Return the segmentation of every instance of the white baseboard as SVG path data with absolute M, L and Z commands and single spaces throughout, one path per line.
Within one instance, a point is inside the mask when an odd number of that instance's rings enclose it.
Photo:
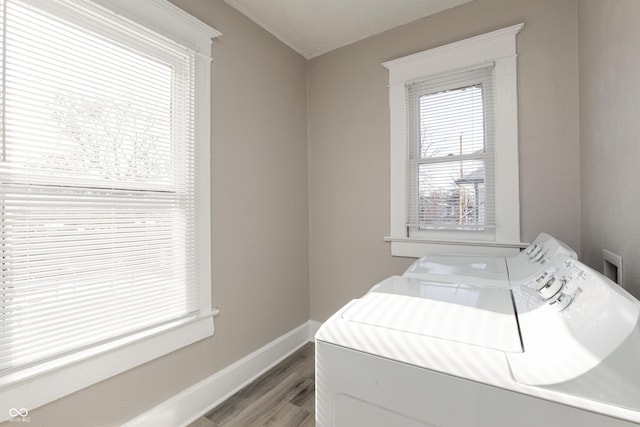
M 124 425 L 131 427 L 166 427 L 185 426 L 204 415 L 306 343 L 312 341 L 321 323 L 310 320 L 240 360 L 183 391 L 148 411 L 129 421 Z
M 310 336 L 309 341 L 313 341 L 316 334 L 322 324 L 321 322 L 310 320 L 309 322 L 308 320 L 310 331 Z

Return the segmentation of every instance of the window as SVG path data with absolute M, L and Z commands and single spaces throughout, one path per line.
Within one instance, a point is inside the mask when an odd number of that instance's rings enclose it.
M 2 31 L 2 89 L 1 108 L 0 209 L 2 327 L 0 334 L 0 384 L 16 388 L 14 396 L 20 395 L 19 380 L 41 376 L 52 369 L 68 368 L 71 376 L 74 364 L 116 349 L 136 352 L 135 360 L 117 366 L 103 362 L 93 380 L 97 381 L 213 333 L 210 295 L 208 181 L 209 45 L 216 32 L 167 3 L 156 2 L 154 7 L 124 6 L 120 1 L 0 0 Z M 199 35 L 194 43 L 176 36 L 176 25 Z M 159 337 L 179 331 L 186 338 L 159 346 Z M 28 399 L 31 408 L 60 396 L 43 396 Z M 26 401 L 7 401 L 1 396 L 2 407 L 26 406 Z M 141 14 L 154 31 L 128 18 Z M 66 379 L 74 384 L 66 393 L 90 384 Z M 162 26 L 173 25 L 170 38 L 161 32 Z M 156 341 L 146 349 L 144 342 Z
M 472 230 L 480 232 L 492 228 L 494 224 L 494 214 L 490 196 L 493 182 L 492 80 L 491 68 L 456 74 L 442 78 L 413 83 L 407 86 L 407 109 L 409 113 L 407 175 L 408 187 L 418 193 L 407 200 L 407 224 L 416 233 L 422 230 Z
M 384 239 L 391 241 L 393 256 L 420 256 L 432 250 L 502 254 L 514 253 L 519 247 L 519 208 L 516 63 L 515 37 L 523 25 L 512 27 L 388 62 L 382 65 L 389 69 L 389 86 L 391 129 L 391 236 Z

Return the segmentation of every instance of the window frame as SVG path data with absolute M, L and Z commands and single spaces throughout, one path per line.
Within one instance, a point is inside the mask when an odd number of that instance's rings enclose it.
M 222 34 L 166 0 L 92 0 L 87 4 L 108 11 L 111 19 L 123 21 L 128 25 L 136 25 L 156 33 L 192 51 L 195 59 L 194 105 L 195 173 L 195 199 L 196 273 L 199 291 L 199 314 L 195 318 L 179 320 L 100 345 L 42 362 L 26 368 L 0 375 L 0 420 L 8 420 L 10 408 L 33 409 L 203 339 L 212 336 L 214 331 L 213 317 L 217 314 L 217 309 L 213 308 L 211 298 L 210 147 L 211 81 L 211 41 Z M 25 0 L 33 4 L 44 4 L 52 0 Z
M 418 257 L 432 251 L 497 255 L 510 255 L 516 253 L 524 246 L 520 241 L 517 88 L 517 64 L 516 35 L 525 27 L 523 23 L 390 61 L 381 64 L 389 71 L 390 146 L 390 235 L 383 239 L 390 242 L 392 256 Z M 494 86 L 495 138 L 494 154 L 495 170 L 495 232 L 490 234 L 471 231 L 430 231 L 422 233 L 410 233 L 406 224 L 408 190 L 406 177 L 407 163 L 407 84 L 444 75 L 464 72 L 493 65 Z

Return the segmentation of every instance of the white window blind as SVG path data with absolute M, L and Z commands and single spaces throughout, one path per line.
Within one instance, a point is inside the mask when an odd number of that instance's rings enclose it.
M 85 1 L 1 0 L 2 67 L 0 193 L 2 327 L 0 331 L 0 371 L 10 371 L 53 357 L 109 341 L 172 321 L 193 316 L 198 312 L 198 288 L 195 274 L 194 221 L 194 53 Z
M 494 191 L 493 94 L 492 67 L 457 73 L 407 84 L 407 226 L 425 230 L 485 230 L 495 227 Z

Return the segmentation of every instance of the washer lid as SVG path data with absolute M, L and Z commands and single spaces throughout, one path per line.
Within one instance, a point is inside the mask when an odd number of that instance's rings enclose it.
M 505 257 L 488 256 L 454 255 L 432 254 L 418 259 L 407 269 L 403 276 L 429 280 L 443 281 L 449 283 L 462 282 L 466 284 L 477 285 L 507 289 L 510 287 Z
M 343 320 L 364 324 L 495 349 L 507 352 L 523 352 L 510 290 L 482 287 L 465 284 L 453 284 L 436 282 L 397 276 L 392 276 L 372 288 L 370 292 L 350 306 L 342 315 Z

